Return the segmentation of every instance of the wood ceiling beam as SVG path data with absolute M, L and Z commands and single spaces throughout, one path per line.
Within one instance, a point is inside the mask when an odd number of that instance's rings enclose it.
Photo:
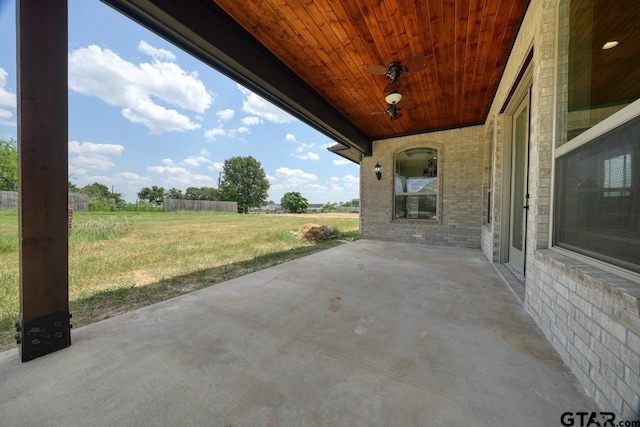
M 371 155 L 371 140 L 359 129 L 258 41 L 211 0 L 182 0 L 178 2 L 171 0 L 101 0 L 104 2 L 202 61 L 336 141 L 347 145 L 366 155 Z

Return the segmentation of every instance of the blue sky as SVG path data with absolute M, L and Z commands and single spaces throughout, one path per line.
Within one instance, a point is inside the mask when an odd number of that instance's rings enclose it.
M 312 203 L 339 202 L 359 198 L 359 166 L 325 150 L 333 141 L 170 44 L 97 0 L 69 0 L 69 174 L 73 183 L 82 186 L 96 181 L 112 187 L 129 201 L 134 201 L 141 187 L 154 185 L 184 189 L 190 186 L 217 186 L 218 175 L 224 160 L 234 156 L 253 156 L 261 163 L 271 183 L 269 199 L 279 202 L 285 192 L 298 191 Z M 0 137 L 16 137 L 16 79 L 15 0 L 0 0 Z

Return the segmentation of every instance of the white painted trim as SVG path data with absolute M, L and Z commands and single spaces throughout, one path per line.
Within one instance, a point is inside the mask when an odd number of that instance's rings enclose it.
M 555 149 L 554 158 L 558 158 L 603 135 L 613 130 L 627 122 L 640 116 L 640 98 L 621 110 L 615 113 L 563 145 Z

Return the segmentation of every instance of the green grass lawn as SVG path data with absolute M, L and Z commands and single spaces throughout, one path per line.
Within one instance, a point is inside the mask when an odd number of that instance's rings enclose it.
M 74 217 L 74 230 L 69 241 L 69 288 L 74 327 L 80 326 L 258 270 L 337 245 L 336 240 L 309 242 L 296 238 L 291 232 L 310 222 L 332 226 L 344 237 L 358 237 L 358 217 L 342 218 L 324 214 L 295 216 L 281 215 L 242 215 L 226 213 L 164 212 L 127 212 L 123 213 L 75 212 Z M 18 319 L 19 303 L 18 215 L 16 210 L 0 210 L 0 351 L 14 346 L 14 322 Z

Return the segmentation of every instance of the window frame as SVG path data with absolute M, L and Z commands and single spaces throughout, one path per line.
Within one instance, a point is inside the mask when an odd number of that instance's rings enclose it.
M 442 177 L 443 171 L 442 167 L 443 163 L 443 145 L 438 143 L 421 143 L 421 144 L 406 146 L 400 148 L 393 153 L 393 171 L 392 190 L 391 195 L 392 199 L 391 220 L 402 222 L 416 222 L 424 224 L 442 224 Z M 397 169 L 397 157 L 399 154 L 414 149 L 431 149 L 436 151 L 437 184 L 436 197 L 436 216 L 429 218 L 405 218 L 396 216 L 396 196 L 408 196 L 412 195 L 416 196 L 423 195 L 427 193 L 396 193 L 396 184 L 395 180 Z
M 553 99 L 553 133 L 551 171 L 550 202 L 550 218 L 548 232 L 548 248 L 559 253 L 636 283 L 640 283 L 640 273 L 606 261 L 603 257 L 597 258 L 559 246 L 555 245 L 556 227 L 556 211 L 558 207 L 555 201 L 556 195 L 557 175 L 556 166 L 559 158 L 593 141 L 599 137 L 615 129 L 640 116 L 640 97 L 620 110 L 607 117 L 580 134 L 558 146 L 559 109 L 558 100 L 560 93 L 558 84 L 561 80 L 560 47 L 560 25 L 556 25 L 555 32 L 555 65 Z M 563 2 L 559 0 L 555 14 L 560 17 L 560 9 Z

